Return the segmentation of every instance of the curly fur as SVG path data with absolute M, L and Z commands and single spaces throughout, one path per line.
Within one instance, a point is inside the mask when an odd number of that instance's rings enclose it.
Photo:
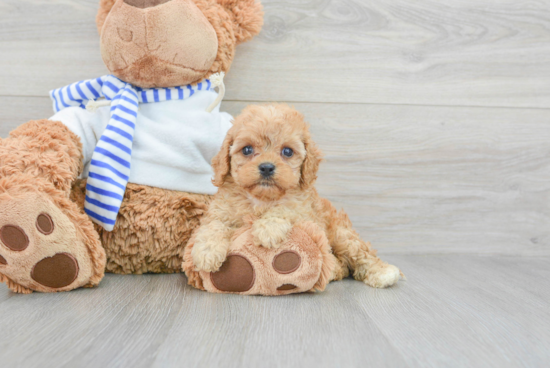
M 219 189 L 197 233 L 192 254 L 193 263 L 198 270 L 212 272 L 218 270 L 226 258 L 230 243 L 236 231 L 247 224 L 244 219 L 255 218 L 251 229 L 256 244 L 276 248 L 284 242 L 290 229 L 297 223 L 311 221 L 323 230 L 338 261 L 335 273 L 330 278 L 339 279 L 348 275 L 351 269 L 355 278 L 373 287 L 386 287 L 395 284 L 400 276 L 400 270 L 380 260 L 368 242 L 362 241 L 344 212 L 337 212 L 329 201 L 320 197 L 314 187 L 321 158 L 321 152 L 311 138 L 308 127 L 300 113 L 286 105 L 249 106 L 235 120 L 234 125 L 228 133 L 221 151 L 213 160 L 215 175 L 213 182 Z M 271 179 L 262 178 L 257 165 L 268 161 L 276 166 L 275 173 Z M 281 152 L 284 147 L 293 148 L 294 154 L 291 158 L 284 157 Z M 244 146 L 253 146 L 254 153 L 246 157 L 241 151 Z M 191 282 L 200 285 L 196 278 L 190 278 Z M 324 273 L 323 278 L 330 277 Z

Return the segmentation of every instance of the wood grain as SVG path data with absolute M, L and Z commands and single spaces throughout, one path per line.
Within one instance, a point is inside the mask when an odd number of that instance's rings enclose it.
M 550 276 L 550 271 L 545 264 L 547 259 L 500 257 L 442 256 L 421 256 L 417 257 L 391 257 L 407 274 L 408 281 L 383 294 L 373 289 L 364 290 L 357 283 L 350 283 L 347 291 L 351 293 L 388 339 L 392 341 L 411 367 L 543 367 L 549 364 L 550 354 L 548 347 L 550 332 L 545 323 L 549 321 L 548 304 L 550 289 L 536 281 Z
M 490 2 L 474 0 L 452 1 L 373 1 L 355 0 L 283 1 L 276 0 L 265 2 L 266 24 L 257 42 L 245 45 L 239 54 L 245 62 L 236 62 L 227 82 L 230 99 L 240 100 L 365 103 L 483 106 L 550 107 L 550 83 L 550 9 L 548 1 L 528 1 L 519 3 L 512 0 Z
M 80 289 L 70 293 L 34 294 L 26 296 L 17 295 L 0 304 L 0 315 L 5 317 L 2 322 L 2 336 L 0 340 L 0 354 L 3 365 L 11 367 L 41 367 L 45 366 L 70 367 L 100 366 L 119 367 L 149 367 L 154 359 L 154 352 L 165 339 L 173 321 L 173 316 L 182 303 L 185 291 L 185 278 L 180 275 L 167 275 L 135 277 L 115 277 L 109 274 L 102 282 L 100 288 L 90 289 Z
M 524 107 L 550 107 L 550 4 L 547 0 L 486 2 L 477 0 L 449 1 L 426 0 L 413 2 L 402 0 L 390 1 L 338 0 L 262 0 L 266 11 L 264 29 L 258 38 L 239 47 L 238 55 L 227 78 L 227 98 L 231 100 L 264 101 L 321 102 Z M 70 1 L 66 0 L 4 0 L 0 5 L 0 95 L 45 96 L 49 90 L 80 80 L 107 74 L 100 56 L 98 37 L 94 22 L 97 0 Z
M 107 276 L 98 288 L 55 294 L 14 295 L 0 304 L 0 360 L 5 367 L 84 367 L 91 366 L 128 367 L 333 367 L 337 366 L 406 367 L 546 367 L 550 362 L 549 283 L 541 281 L 550 278 L 549 257 L 481 257 L 468 255 L 422 256 L 393 256 L 385 257 L 403 269 L 409 280 L 389 289 L 377 290 L 350 279 L 330 284 L 325 292 L 282 297 L 249 297 L 210 294 L 187 287 L 184 275 Z
M 538 255 L 550 255 L 550 109 L 520 109 L 408 106 L 300 103 L 295 105 L 310 123 L 314 137 L 325 154 L 326 162 L 322 164 L 317 186 L 321 194 L 348 213 L 360 233 L 378 249 L 397 254 L 429 254 L 452 253 Z M 0 136 L 6 136 L 9 129 L 32 117 L 48 118 L 51 105 L 48 98 L 0 98 L 0 104 L 10 107 L 0 121 Z M 243 102 L 224 102 L 222 109 L 236 115 L 248 104 Z

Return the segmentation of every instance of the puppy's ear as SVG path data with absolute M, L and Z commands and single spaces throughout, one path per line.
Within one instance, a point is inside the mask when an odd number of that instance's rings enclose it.
M 259 33 L 263 25 L 263 16 L 264 14 L 262 6 L 257 0 L 217 0 L 218 4 L 222 5 L 232 18 L 235 37 L 238 45 L 251 39 Z
M 98 31 L 98 32 L 101 36 L 101 31 L 108 15 L 114 5 L 116 1 L 117 0 L 100 0 L 100 3 L 98 12 L 96 18 L 96 24 Z
M 219 152 L 212 160 L 212 165 L 214 172 L 214 178 L 211 182 L 217 187 L 221 187 L 225 181 L 226 177 L 230 171 L 230 149 L 233 142 L 233 127 L 228 132 L 225 138 L 222 146 Z
M 304 140 L 304 143 L 306 151 L 306 158 L 302 164 L 301 173 L 300 185 L 302 189 L 306 189 L 314 184 L 317 178 L 317 174 L 320 162 L 322 161 L 322 153 L 315 143 L 311 138 L 311 136 L 307 133 Z

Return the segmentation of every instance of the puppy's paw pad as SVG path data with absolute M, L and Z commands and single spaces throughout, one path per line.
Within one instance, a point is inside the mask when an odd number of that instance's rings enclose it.
M 253 287 L 255 280 L 255 271 L 250 261 L 243 256 L 239 255 L 229 255 L 218 272 L 214 272 L 210 274 L 212 284 L 220 291 L 229 292 L 245 292 L 249 290 Z
M 300 266 L 302 262 L 300 256 L 297 252 L 288 250 L 290 251 L 285 251 L 281 253 L 274 257 L 272 265 L 276 272 L 283 274 L 288 274 L 293 272 L 297 270 Z

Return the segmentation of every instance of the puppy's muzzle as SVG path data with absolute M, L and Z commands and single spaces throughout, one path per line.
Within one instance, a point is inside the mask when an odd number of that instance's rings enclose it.
M 274 175 L 275 171 L 275 165 L 271 163 L 263 163 L 258 166 L 260 173 L 263 178 L 269 178 Z

